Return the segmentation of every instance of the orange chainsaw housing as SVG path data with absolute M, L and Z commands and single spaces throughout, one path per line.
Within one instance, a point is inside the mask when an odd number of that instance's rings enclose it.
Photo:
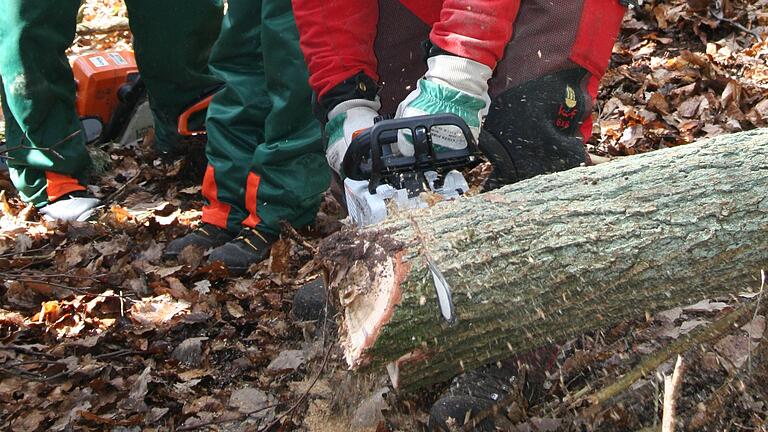
M 118 89 L 128 81 L 129 75 L 139 73 L 133 52 L 129 51 L 115 51 L 113 52 L 99 52 L 83 55 L 74 60 L 72 67 L 77 87 L 76 108 L 80 117 L 98 117 L 105 125 L 109 122 L 113 112 L 118 104 Z

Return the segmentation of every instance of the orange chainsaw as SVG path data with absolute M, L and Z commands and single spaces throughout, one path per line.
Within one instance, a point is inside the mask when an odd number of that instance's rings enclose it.
M 132 51 L 109 51 L 89 53 L 76 57 L 71 63 L 77 87 L 76 108 L 82 122 L 87 141 L 93 143 L 116 142 L 125 145 L 143 138 L 149 129 L 153 127 L 153 119 L 147 97 L 146 87 L 141 77 Z M 208 91 L 192 104 L 179 116 L 178 131 L 181 136 L 191 136 L 205 134 L 205 113 L 214 93 L 219 91 L 220 85 Z M 199 125 L 194 128 L 189 125 Z

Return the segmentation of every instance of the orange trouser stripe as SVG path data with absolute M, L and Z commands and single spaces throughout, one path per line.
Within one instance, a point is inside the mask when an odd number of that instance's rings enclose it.
M 61 197 L 69 193 L 76 191 L 81 191 L 86 190 L 86 187 L 80 184 L 75 178 L 65 175 L 49 171 L 45 171 L 46 181 L 47 179 L 46 190 L 48 197 L 48 201 L 52 202 Z
M 246 209 L 250 215 L 243 221 L 243 225 L 254 228 L 261 222 L 261 220 L 257 213 L 257 197 L 260 180 L 260 176 L 252 172 L 248 175 L 246 187 Z
M 202 187 L 202 193 L 208 202 L 203 208 L 202 221 L 224 229 L 227 229 L 227 221 L 230 211 L 230 205 L 222 202 L 218 200 L 218 189 L 215 178 L 215 173 L 212 166 L 208 164 L 204 177 Z

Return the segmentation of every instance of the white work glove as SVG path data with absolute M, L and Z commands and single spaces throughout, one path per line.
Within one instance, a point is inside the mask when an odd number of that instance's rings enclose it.
M 328 121 L 325 126 L 325 130 L 327 138 L 326 156 L 330 167 L 344 179 L 345 175 L 341 171 L 342 162 L 356 132 L 360 132 L 373 126 L 375 117 L 379 116 L 378 110 L 382 107 L 378 98 L 373 101 L 365 99 L 355 99 L 343 102 L 334 107 L 328 114 Z
M 418 81 L 417 88 L 406 97 L 397 109 L 396 118 L 442 113 L 453 113 L 464 119 L 477 141 L 482 122 L 488 111 L 490 103 L 488 92 L 488 82 L 492 74 L 492 69 L 481 63 L 466 58 L 448 55 L 438 55 L 428 58 L 428 70 L 424 77 Z M 455 150 L 465 148 L 468 144 L 458 127 L 447 127 L 435 127 L 431 129 L 432 141 L 439 152 L 441 147 Z M 410 132 L 400 130 L 397 147 L 400 153 L 406 156 L 414 155 L 413 141 Z

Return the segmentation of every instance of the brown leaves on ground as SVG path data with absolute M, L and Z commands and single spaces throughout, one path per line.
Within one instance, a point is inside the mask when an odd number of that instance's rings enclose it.
M 613 53 L 611 67 L 602 80 L 598 107 L 599 123 L 595 123 L 591 143 L 597 151 L 614 156 L 635 154 L 661 148 L 689 143 L 696 139 L 755 128 L 768 126 L 768 19 L 765 1 L 743 1 L 707 2 L 673 0 L 661 2 L 647 2 L 627 15 L 622 33 Z

